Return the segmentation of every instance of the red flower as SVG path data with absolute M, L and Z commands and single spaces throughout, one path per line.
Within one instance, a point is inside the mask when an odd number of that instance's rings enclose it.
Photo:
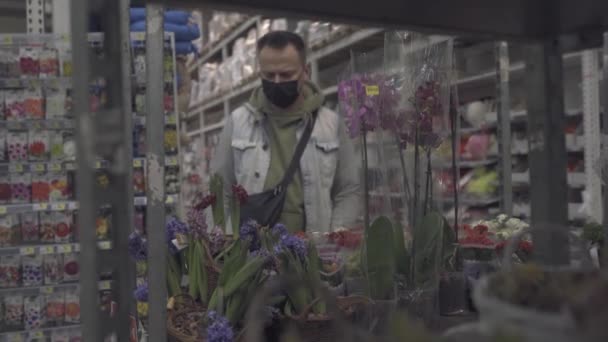
M 247 203 L 248 198 L 248 194 L 247 191 L 240 185 L 236 184 L 232 186 L 232 188 L 233 194 L 237 200 L 240 205 L 243 205 Z
M 491 247 L 496 245 L 494 241 L 489 237 L 488 227 L 484 225 L 478 225 L 472 228 L 468 225 L 464 225 L 462 230 L 464 231 L 464 237 L 458 240 L 460 244 L 466 246 L 480 246 Z
M 533 246 L 531 242 L 529 241 L 524 240 L 519 243 L 519 249 L 526 253 L 532 253 L 533 249 Z
M 216 202 L 216 198 L 215 194 L 210 194 L 206 196 L 205 196 L 198 201 L 199 202 L 194 205 L 195 210 L 203 210 L 210 206 L 215 204 Z

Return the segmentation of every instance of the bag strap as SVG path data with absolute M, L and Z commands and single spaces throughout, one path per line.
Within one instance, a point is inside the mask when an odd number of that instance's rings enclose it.
M 315 125 L 318 112 L 316 109 L 312 114 L 311 120 L 308 120 L 306 127 L 296 147 L 291 161 L 281 181 L 274 189 L 275 195 L 280 193 L 286 189 L 292 181 L 295 174 L 299 166 L 300 161 L 304 151 L 309 141 L 312 134 L 313 129 Z

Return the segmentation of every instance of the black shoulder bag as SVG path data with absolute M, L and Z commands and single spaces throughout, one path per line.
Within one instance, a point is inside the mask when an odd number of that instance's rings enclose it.
M 240 211 L 241 225 L 248 220 L 254 219 L 259 225 L 273 227 L 279 220 L 283 210 L 286 197 L 286 191 L 292 180 L 299 166 L 300 160 L 312 133 L 316 120 L 317 112 L 314 112 L 305 129 L 295 149 L 293 157 L 281 181 L 276 187 L 256 194 L 249 195 L 247 202 L 241 206 Z

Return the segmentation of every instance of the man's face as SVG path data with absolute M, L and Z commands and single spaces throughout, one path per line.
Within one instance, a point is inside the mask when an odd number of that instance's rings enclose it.
M 258 58 L 259 62 L 260 75 L 263 79 L 277 83 L 289 81 L 298 80 L 301 86 L 302 81 L 307 79 L 308 77 L 306 68 L 296 48 L 292 45 L 287 45 L 285 48 L 277 49 L 269 47 L 265 47 L 260 50 Z

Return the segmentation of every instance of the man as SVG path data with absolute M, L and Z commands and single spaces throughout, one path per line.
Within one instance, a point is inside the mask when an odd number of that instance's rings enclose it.
M 306 61 L 306 49 L 303 39 L 297 34 L 286 31 L 273 31 L 260 38 L 257 44 L 257 55 L 262 86 L 254 90 L 248 102 L 234 111 L 226 121 L 212 169 L 223 176 L 225 185 L 241 184 L 250 195 L 274 188 L 282 179 L 294 153 L 295 148 L 306 125 L 316 111 L 316 122 L 310 139 L 301 158 L 298 171 L 287 189 L 285 203 L 280 220 L 290 231 L 329 231 L 354 224 L 360 212 L 358 159 L 346 132 L 342 118 L 335 112 L 323 106 L 324 96 L 317 86 L 310 82 L 310 69 Z

